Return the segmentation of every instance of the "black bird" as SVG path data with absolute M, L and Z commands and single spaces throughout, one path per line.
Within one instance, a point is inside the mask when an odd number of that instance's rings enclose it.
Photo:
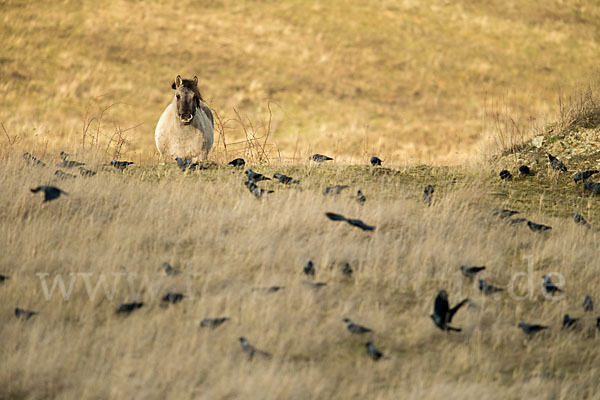
M 353 334 L 364 334 L 370 332 L 372 332 L 372 330 L 368 328 L 354 323 L 348 318 L 344 318 L 343 320 L 346 324 L 347 329 Z
M 46 202 L 54 200 L 58 198 L 62 194 L 68 195 L 66 194 L 69 194 L 56 187 L 52 186 L 38 186 L 37 188 L 31 189 L 30 189 L 32 193 L 36 193 L 40 191 L 40 190 L 44 192 L 44 202 Z
M 333 186 L 329 186 L 324 189 L 323 194 L 326 195 L 330 194 L 334 195 L 338 195 L 345 189 L 349 187 L 346 185 L 335 185 Z
M 434 192 L 434 187 L 431 185 L 427 185 L 424 190 L 423 201 L 429 206 L 431 205 L 432 201 L 432 195 Z
M 215 328 L 219 326 L 225 322 L 230 319 L 227 317 L 221 317 L 217 318 L 205 318 L 201 321 L 200 326 L 203 327 Z
M 323 155 L 319 154 L 314 154 L 310 156 L 310 159 L 313 161 L 321 163 L 322 162 L 326 161 L 333 160 L 333 158 Z
M 585 312 L 589 312 L 593 311 L 594 307 L 592 298 L 588 295 L 586 295 L 586 296 L 583 303 L 583 307 Z
M 271 178 L 269 178 L 259 173 L 257 173 L 251 170 L 252 169 L 248 169 L 245 171 L 245 175 L 246 175 L 248 180 L 250 181 L 257 182 L 265 180 L 271 180 Z
M 485 282 L 484 280 L 480 279 L 479 278 L 478 286 L 479 290 L 483 292 L 486 295 L 490 295 L 495 293 L 504 291 L 504 289 L 497 287 L 494 286 Z
M 133 302 L 129 303 L 124 303 L 119 306 L 116 311 L 118 313 L 124 313 L 129 314 L 133 311 L 137 309 L 142 307 L 144 304 L 143 302 Z
M 542 285 L 547 294 L 553 294 L 557 292 L 561 292 L 563 291 L 559 288 L 553 283 L 548 275 L 544 275 L 543 278 L 543 285 Z
M 315 272 L 314 263 L 310 260 L 309 260 L 303 269 L 305 274 L 311 276 L 315 276 Z
M 264 291 L 268 293 L 274 293 L 285 288 L 286 287 L 280 286 L 269 286 L 271 287 L 254 288 L 251 290 L 256 291 Z
M 366 350 L 369 357 L 375 361 L 377 361 L 383 357 L 383 353 L 377 349 L 375 347 L 373 343 L 371 342 L 367 342 L 366 345 Z
M 469 278 L 473 278 L 481 271 L 486 269 L 486 267 L 484 266 L 473 266 L 469 267 L 469 266 L 464 265 L 460 267 L 460 268 L 463 275 Z
M 181 272 L 177 269 L 172 267 L 168 262 L 164 262 L 163 265 L 164 270 L 167 275 L 171 276 L 179 274 Z
M 509 224 L 514 225 L 526 222 L 528 222 L 529 221 L 525 218 L 518 218 L 510 219 L 510 218 L 505 221 L 509 223 Z
M 2 283 L 7 280 L 11 278 L 5 275 L 1 274 L 0 275 L 0 283 Z
M 57 165 L 60 167 L 69 168 L 78 167 L 86 164 L 84 163 L 83 163 L 71 160 L 64 160 Z
M 567 172 L 567 169 L 565 165 L 559 160 L 555 157 L 553 156 L 549 153 L 547 153 L 550 164 L 553 169 L 564 172 Z
M 16 317 L 21 319 L 26 320 L 30 319 L 33 316 L 38 314 L 38 312 L 22 309 L 18 307 L 14 309 L 14 313 Z
M 303 284 L 313 289 L 317 290 L 327 285 L 326 283 L 322 282 L 313 282 L 305 280 L 304 279 Z
M 553 229 L 552 228 L 552 227 L 541 224 L 538 224 L 531 221 L 527 221 L 527 224 L 531 231 L 536 232 L 541 232 L 549 230 Z
M 372 166 L 381 166 L 382 162 L 382 160 L 375 156 L 373 156 L 372 158 L 371 156 L 370 162 Z
M 175 159 L 177 163 L 177 166 L 183 171 L 184 171 L 190 166 L 191 162 L 191 160 L 187 159 L 183 159 L 180 157 L 176 157 Z
M 176 304 L 182 300 L 183 300 L 184 296 L 184 295 L 180 293 L 170 292 L 163 296 L 162 301 L 165 302 L 169 302 L 173 304 Z
M 533 174 L 530 168 L 526 165 L 521 165 L 519 168 L 519 172 L 520 174 L 525 176 L 529 176 L 533 175 Z
M 115 168 L 124 170 L 125 169 L 130 165 L 135 163 L 127 161 L 126 161 L 111 160 L 111 165 Z
M 54 174 L 56 176 L 61 179 L 69 179 L 76 178 L 76 176 L 68 173 L 66 173 L 60 170 L 56 170 Z
M 283 184 L 299 184 L 299 181 L 283 174 L 279 173 L 275 173 L 273 176 L 273 177 Z
M 66 153 L 67 152 L 61 151 L 60 153 L 60 157 L 64 160 L 62 161 L 66 161 L 68 157 L 72 156 L 71 155 Z
M 80 175 L 81 175 L 85 177 L 90 177 L 96 175 L 96 172 L 92 170 L 87 169 L 83 167 L 79 167 Z
M 376 227 L 365 224 L 364 222 L 358 219 L 350 219 L 343 216 L 339 214 L 328 212 L 327 211 L 326 215 L 330 220 L 335 221 L 345 221 L 349 224 L 351 225 L 359 228 L 366 231 L 373 231 Z
M 499 174 L 500 178 L 500 179 L 504 180 L 508 180 L 512 179 L 512 174 L 507 170 L 501 170 Z
M 584 184 L 584 188 L 591 191 L 594 194 L 600 194 L 600 183 L 594 182 L 585 182 Z
M 342 271 L 343 274 L 348 277 L 352 276 L 353 272 L 353 270 L 350 265 L 350 264 L 346 262 L 346 263 L 343 264 Z
M 589 178 L 593 175 L 599 172 L 598 170 L 588 170 L 586 171 L 580 172 L 575 175 L 574 177 L 574 181 L 576 182 L 583 181 Z
M 434 312 L 430 316 L 438 328 L 445 331 L 454 331 L 459 332 L 462 330 L 459 328 L 455 328 L 448 325 L 452 321 L 453 317 L 460 308 L 470 300 L 468 298 L 463 300 L 458 304 L 454 307 L 450 309 L 447 294 L 444 290 L 440 290 L 434 301 Z
M 263 357 L 269 359 L 273 357 L 268 353 L 264 351 L 258 349 L 249 343 L 245 337 L 240 337 L 239 340 L 241 344 L 242 348 L 242 350 L 248 354 L 249 360 L 252 360 L 257 354 Z
M 246 180 L 244 184 L 248 189 L 256 198 L 261 199 L 265 194 L 269 194 L 275 192 L 272 190 L 267 190 L 262 188 L 257 185 L 255 181 L 251 180 Z
M 246 163 L 244 159 L 242 158 L 236 158 L 228 163 L 228 165 L 231 165 L 235 167 L 241 167 L 245 166 Z
M 572 318 L 568 315 L 570 314 L 564 314 L 562 325 L 563 328 L 572 328 L 574 325 L 579 319 L 580 318 Z
M 357 192 L 356 199 L 359 204 L 362 205 L 366 202 L 366 198 L 360 189 Z
M 514 215 L 519 214 L 519 211 L 512 210 L 508 209 L 492 209 L 492 214 L 501 218 L 502 219 L 509 218 Z
M 585 226 L 589 228 L 590 228 L 590 226 L 583 216 L 576 211 L 573 211 L 572 215 L 573 217 L 574 222 L 579 225 Z
M 525 333 L 529 335 L 531 335 L 540 331 L 549 328 L 546 326 L 535 324 L 529 324 L 524 322 L 520 322 L 518 325 L 523 331 Z
M 31 164 L 36 166 L 40 166 L 45 167 L 46 165 L 44 162 L 38 159 L 28 152 L 25 152 L 23 155 L 23 159 Z

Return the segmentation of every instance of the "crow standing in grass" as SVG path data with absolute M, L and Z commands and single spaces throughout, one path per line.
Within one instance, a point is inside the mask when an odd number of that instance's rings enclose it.
M 600 183 L 594 182 L 585 182 L 584 184 L 584 188 L 590 191 L 594 194 L 600 194 Z
M 486 295 L 490 295 L 495 293 L 504 291 L 504 289 L 497 287 L 494 286 L 485 282 L 484 280 L 480 279 L 479 278 L 478 286 L 479 290 L 485 294 Z
M 112 160 L 111 163 L 111 165 L 115 168 L 123 170 L 127 168 L 130 165 L 134 164 L 133 162 L 125 161 Z
M 337 195 L 341 193 L 341 191 L 349 187 L 346 185 L 335 185 L 333 186 L 329 186 L 324 189 L 323 194 L 326 195 L 332 194 L 333 195 Z
M 182 300 L 183 300 L 184 296 L 183 294 L 174 292 L 170 292 L 163 296 L 162 301 L 164 302 L 168 302 L 174 304 L 176 304 Z
M 534 175 L 531 170 L 527 165 L 521 165 L 519 168 L 519 173 L 524 176 L 530 176 Z
M 381 166 L 382 162 L 382 160 L 375 156 L 373 156 L 370 160 L 371 165 L 374 166 Z
M 132 302 L 130 303 L 124 303 L 120 305 L 117 309 L 116 313 L 122 313 L 129 314 L 135 310 L 142 307 L 145 304 L 141 302 Z
M 267 190 L 262 188 L 257 185 L 255 181 L 251 180 L 246 180 L 244 184 L 248 189 L 256 198 L 261 199 L 265 194 L 269 194 L 275 192 L 272 190 Z
M 591 227 L 584 217 L 576 211 L 573 211 L 572 215 L 573 217 L 574 222 L 579 225 L 585 226 L 585 227 L 589 228 Z
M 235 167 L 241 167 L 245 166 L 246 163 L 244 159 L 242 158 L 236 158 L 228 163 L 228 165 L 231 165 Z
M 434 192 L 434 187 L 431 185 L 427 185 L 424 190 L 423 201 L 429 206 L 431 206 L 432 200 L 432 196 Z
M 553 283 L 548 275 L 544 275 L 543 278 L 543 287 L 546 293 L 549 294 L 554 294 L 557 292 L 561 292 L 563 291 L 559 288 Z
M 89 177 L 96 175 L 96 172 L 92 170 L 87 169 L 83 167 L 79 167 L 80 176 Z
M 45 167 L 46 165 L 44 162 L 38 159 L 28 152 L 25 152 L 23 155 L 23 159 L 33 165 L 38 166 Z
M 310 156 L 310 159 L 313 161 L 321 163 L 326 161 L 333 160 L 333 158 L 324 155 L 318 154 L 314 154 Z
M 351 277 L 353 273 L 353 269 L 351 268 L 350 264 L 346 262 L 346 263 L 343 264 L 342 271 L 343 275 L 348 276 L 346 277 Z
M 230 319 L 227 317 L 221 317 L 217 318 L 205 318 L 201 321 L 200 326 L 203 327 L 215 328 L 219 326 L 225 322 Z
M 306 275 L 313 276 L 314 278 L 316 272 L 314 266 L 314 262 L 313 264 L 312 260 L 309 260 L 305 266 L 304 266 L 303 270 Z
M 440 290 L 434 301 L 434 312 L 430 316 L 437 327 L 442 330 L 447 331 L 453 331 L 460 332 L 461 328 L 455 328 L 448 325 L 452 320 L 457 311 L 470 300 L 468 298 L 463 300 L 453 308 L 450 309 L 447 294 L 444 290 Z
M 31 189 L 30 189 L 32 193 L 36 193 L 40 191 L 44 191 L 44 201 L 42 202 L 46 202 L 54 200 L 60 197 L 61 193 L 66 195 L 69 194 L 56 187 L 52 186 L 38 186 L 37 188 Z
M 373 343 L 371 342 L 367 342 L 365 346 L 368 356 L 375 361 L 377 361 L 383 357 L 383 353 L 377 349 L 375 347 Z
M 356 324 L 353 322 L 348 318 L 344 318 L 343 320 L 346 324 L 347 329 L 353 334 L 364 334 L 370 332 L 372 332 L 372 330 L 366 327 Z
M 366 202 L 366 198 L 360 189 L 357 192 L 356 199 L 359 204 L 362 205 Z
M 164 262 L 163 265 L 166 275 L 172 276 L 175 275 L 179 274 L 180 272 L 179 270 L 172 267 L 168 262 Z
M 555 157 L 553 156 L 549 153 L 547 153 L 550 164 L 553 169 L 563 172 L 567 172 L 567 169 L 565 165 L 559 160 Z
M 578 318 L 572 318 L 568 315 L 570 314 L 564 314 L 563 320 L 562 323 L 562 327 L 568 329 L 574 327 L 574 324 L 580 319 Z
M 596 170 L 586 170 L 588 171 L 583 171 L 578 173 L 574 176 L 574 180 L 576 183 L 580 181 L 584 181 L 589 178 L 593 175 L 598 173 L 600 171 Z
M 71 179 L 76 178 L 76 176 L 68 173 L 66 173 L 60 170 L 56 170 L 54 174 L 56 176 L 60 179 L 64 179 L 63 180 L 67 179 Z
M 594 307 L 593 301 L 591 297 L 592 296 L 587 295 L 586 296 L 583 303 L 583 307 L 585 312 L 589 312 L 593 311 Z
M 269 359 L 273 357 L 268 353 L 264 351 L 258 349 L 249 343 L 245 337 L 240 337 L 239 340 L 243 351 L 248 354 L 248 359 L 251 360 L 253 359 L 255 355 L 259 355 L 263 357 Z
M 18 307 L 14 309 L 14 313 L 16 317 L 21 319 L 26 320 L 30 319 L 33 316 L 38 314 L 38 312 L 22 309 Z
M 538 332 L 548 328 L 549 327 L 541 325 L 535 324 L 529 324 L 524 322 L 520 322 L 518 325 L 523 331 L 525 333 L 528 335 L 531 335 Z
M 244 172 L 248 180 L 256 183 L 257 182 L 265 180 L 271 180 L 271 178 L 269 178 L 259 173 L 257 173 L 251 170 L 252 169 L 248 169 Z
M 513 176 L 512 175 L 508 170 L 501 170 L 499 174 L 501 180 L 511 180 Z
M 547 231 L 552 229 L 552 227 L 546 225 L 540 224 L 535 223 L 531 221 L 527 221 L 527 224 L 531 231 L 536 232 L 542 232 Z
M 486 267 L 484 266 L 473 266 L 471 267 L 464 265 L 460 267 L 462 274 L 467 277 L 472 279 L 473 278 L 480 272 L 486 269 Z
M 285 184 L 299 184 L 299 181 L 293 178 L 280 173 L 275 173 L 273 176 L 273 178 L 277 179 L 280 183 Z

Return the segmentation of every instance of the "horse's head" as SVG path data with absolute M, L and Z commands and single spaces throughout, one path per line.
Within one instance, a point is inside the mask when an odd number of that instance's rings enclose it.
M 184 125 L 190 124 L 202 99 L 197 86 L 198 79 L 195 75 L 193 79 L 182 79 L 179 74 L 172 85 L 172 89 L 176 91 L 175 95 L 177 107 L 177 113 L 181 123 Z

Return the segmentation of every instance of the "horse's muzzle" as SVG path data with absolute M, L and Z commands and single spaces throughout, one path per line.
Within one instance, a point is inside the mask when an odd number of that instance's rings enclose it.
M 192 114 L 184 113 L 185 114 L 180 114 L 180 121 L 185 125 L 186 125 L 190 124 L 193 118 L 193 116 Z

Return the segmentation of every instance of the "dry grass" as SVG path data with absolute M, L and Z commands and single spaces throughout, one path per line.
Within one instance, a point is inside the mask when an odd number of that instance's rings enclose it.
M 126 132 L 128 157 L 144 159 L 154 155 L 153 128 L 171 96 L 170 84 L 177 74 L 200 76 L 202 94 L 225 120 L 235 118 L 234 107 L 258 127 L 267 125 L 269 101 L 273 104 L 272 142 L 283 160 L 303 159 L 312 151 L 329 153 L 348 162 L 364 161 L 374 152 L 393 162 L 413 161 L 457 164 L 477 152 L 480 137 L 496 129 L 494 115 L 507 111 L 518 126 L 528 126 L 534 121 L 553 120 L 559 113 L 558 94 L 571 93 L 574 84 L 587 81 L 600 64 L 599 39 L 600 6 L 594 1 L 483 1 L 449 2 L 445 0 L 408 1 L 308 2 L 295 0 L 282 2 L 232 1 L 156 1 L 142 7 L 125 0 L 103 2 L 3 1 L 0 39 L 4 45 L 0 63 L 0 118 L 10 135 L 19 135 L 27 145 L 45 143 L 54 148 L 73 150 L 81 146 L 82 121 L 91 99 L 98 99 L 100 106 L 93 115 L 112 104 L 119 104 L 106 112 L 101 138 L 107 142 L 116 132 L 138 126 Z M 230 141 L 246 139 L 241 125 L 232 123 L 228 132 Z
M 0 238 L 4 249 L 0 272 L 12 277 L 0 286 L 2 347 L 0 377 L 3 398 L 376 398 L 597 398 L 600 354 L 591 314 L 574 333 L 559 329 L 563 313 L 583 317 L 581 304 L 586 293 L 600 303 L 596 274 L 598 232 L 577 226 L 565 216 L 575 206 L 596 226 L 600 218 L 596 202 L 551 173 L 541 172 L 535 180 L 500 183 L 477 170 L 460 168 L 405 167 L 375 170 L 365 166 L 253 166 L 262 173 L 281 171 L 300 179 L 302 190 L 270 184 L 277 191 L 264 201 L 256 200 L 243 185 L 242 172 L 228 167 L 186 174 L 171 166 L 135 166 L 122 173 L 87 160 L 100 172 L 95 178 L 55 181 L 52 168 L 24 167 L 19 150 L 3 153 L 0 180 L 5 196 L 0 196 Z M 516 300 L 507 295 L 496 298 L 484 297 L 457 272 L 461 264 L 487 264 L 487 280 L 504 287 L 517 272 L 527 272 L 529 256 L 533 261 L 534 300 Z M 112 302 L 100 292 L 90 300 L 81 276 L 76 279 L 69 301 L 63 301 L 59 289 L 47 302 L 38 273 L 47 273 L 48 286 L 58 273 L 69 283 L 69 273 L 89 273 L 92 286 L 104 275 L 110 287 L 121 273 Z M 453 303 L 468 295 L 475 305 L 460 311 L 453 324 L 464 328 L 460 334 L 446 334 L 436 329 L 429 318 L 435 293 L 445 287 Z M 525 226 L 510 227 L 490 215 L 495 206 L 516 206 L 530 219 L 554 226 L 550 235 L 533 234 Z M 557 272 L 565 277 L 565 299 L 558 301 L 543 300 L 539 284 L 542 273 Z M 326 210 L 357 217 L 378 227 L 373 233 L 364 232 L 325 219 Z M 28 188 L 53 182 L 70 194 L 45 205 Z M 242 335 L 274 356 L 272 360 L 247 360 L 236 340 Z M 303 285 L 302 267 L 310 257 L 316 263 L 318 281 L 328 282 L 319 292 Z M 125 318 L 114 313 L 118 303 L 134 299 L 128 278 L 136 290 L 146 306 Z M 515 325 L 522 320 L 552 325 L 550 331 L 528 340 Z M 352 337 L 341 320 L 347 316 L 375 330 L 371 338 Z M 190 296 L 179 304 L 162 308 L 159 296 L 172 289 Z M 363 346 L 369 338 L 390 358 L 376 363 L 367 358 Z M 213 331 L 199 328 L 202 317 L 228 316 L 232 320 Z M 336 197 L 323 197 L 322 187 L 335 183 L 349 184 L 351 189 Z M 434 204 L 430 209 L 421 202 L 422 188 L 429 182 L 436 187 Z M 29 321 L 18 321 L 12 314 L 16 306 L 41 312 Z M 165 260 L 184 271 L 180 276 L 166 277 L 160 268 Z M 351 197 L 360 187 L 369 199 L 362 208 Z M 355 271 L 353 279 L 342 276 L 340 262 L 349 262 Z M 284 290 L 270 294 L 251 290 L 270 285 L 286 286 Z M 526 279 L 516 283 L 517 293 L 526 293 Z

